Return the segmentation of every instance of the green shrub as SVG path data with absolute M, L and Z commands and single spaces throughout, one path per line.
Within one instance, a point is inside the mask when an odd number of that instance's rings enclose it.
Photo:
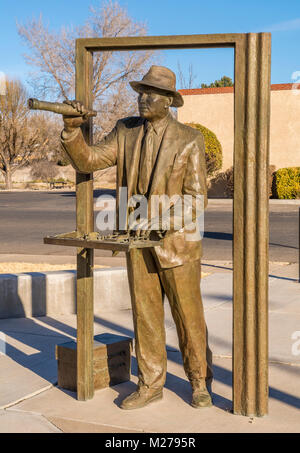
M 274 187 L 274 183 L 276 170 L 276 166 L 272 165 L 270 165 L 269 168 L 269 198 L 273 198 Z
M 54 178 L 57 174 L 57 170 L 56 166 L 54 162 L 50 162 L 47 160 L 39 160 L 41 161 L 36 161 L 32 164 L 30 173 L 32 178 L 36 182 L 41 182 L 43 181 L 48 182 Z
M 200 124 L 188 123 L 185 124 L 201 131 L 204 137 L 207 172 L 207 176 L 212 176 L 216 174 L 222 167 L 222 148 L 221 144 L 216 136 L 212 131 L 205 127 Z
M 300 197 L 300 167 L 291 167 L 287 168 L 283 168 L 276 171 L 274 177 L 273 192 L 273 196 L 280 199 L 294 199 Z
M 227 197 L 232 198 L 233 198 L 234 192 L 234 175 L 233 166 L 229 168 L 219 176 L 225 181 L 225 193 Z
M 232 198 L 234 193 L 234 175 L 233 166 L 229 168 L 224 172 L 221 173 L 217 176 L 225 182 L 225 193 L 227 197 Z M 275 170 L 276 167 L 274 165 L 270 165 L 269 168 L 268 177 L 269 197 L 273 196 L 272 195 L 272 190 L 274 178 Z

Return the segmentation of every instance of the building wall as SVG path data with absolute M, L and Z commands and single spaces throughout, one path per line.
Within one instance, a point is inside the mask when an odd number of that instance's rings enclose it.
M 217 136 L 222 145 L 223 153 L 223 165 L 222 170 L 229 168 L 233 163 L 234 123 L 234 96 L 232 87 L 220 89 L 190 90 L 181 90 L 184 100 L 184 106 L 178 109 L 178 121 L 185 123 L 191 122 L 199 123 L 213 131 Z M 276 169 L 284 167 L 295 166 L 300 166 L 300 90 L 291 90 L 291 84 L 283 85 L 272 85 L 271 96 L 271 117 L 270 140 L 270 164 L 275 165 Z M 281 87 L 288 87 L 286 90 Z M 190 92 L 195 94 L 185 94 Z
M 295 96 L 295 91 L 271 91 L 271 118 L 270 141 L 270 163 L 276 166 L 276 168 L 300 166 L 300 92 L 298 89 Z

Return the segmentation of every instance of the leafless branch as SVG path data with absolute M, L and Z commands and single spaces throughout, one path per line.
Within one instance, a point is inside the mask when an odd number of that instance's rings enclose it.
M 75 39 L 82 37 L 101 37 L 136 36 L 145 35 L 147 30 L 145 24 L 134 21 L 128 14 L 125 8 L 121 7 L 117 1 L 109 0 L 101 3 L 101 7 L 90 7 L 90 16 L 84 24 L 75 28 L 65 27 L 58 32 L 50 31 L 41 16 L 24 24 L 17 24 L 19 34 L 25 43 L 29 50 L 25 55 L 26 62 L 36 71 L 31 73 L 31 83 L 37 96 L 49 97 L 53 100 L 71 99 L 75 97 Z M 134 113 L 135 94 L 128 86 L 128 81 L 141 78 L 154 61 L 154 51 L 106 52 L 94 53 L 93 86 L 93 93 L 94 109 L 98 110 L 99 114 L 95 121 L 96 129 L 99 135 L 107 133 L 114 125 L 118 118 Z M 109 113 L 109 118 L 105 115 Z

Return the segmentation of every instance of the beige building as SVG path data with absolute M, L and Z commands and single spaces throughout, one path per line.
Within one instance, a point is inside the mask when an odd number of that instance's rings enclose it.
M 223 151 L 223 164 L 222 171 L 233 165 L 233 151 L 234 111 L 233 107 L 234 99 L 233 87 L 224 87 L 222 88 L 212 88 L 180 90 L 184 98 L 184 106 L 178 109 L 178 121 L 185 123 L 191 122 L 199 123 L 213 131 L 217 136 L 222 145 Z M 271 119 L 270 142 L 270 164 L 275 165 L 276 169 L 287 167 L 300 166 L 300 87 L 290 84 L 276 84 L 271 86 Z

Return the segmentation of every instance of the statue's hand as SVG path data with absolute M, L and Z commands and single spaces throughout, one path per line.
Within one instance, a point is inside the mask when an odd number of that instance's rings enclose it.
M 152 236 L 154 236 L 156 240 L 157 239 L 161 239 L 165 236 L 166 230 L 161 230 L 159 219 L 154 218 L 149 220 L 147 219 L 135 220 L 130 226 L 129 224 L 129 229 L 134 232 L 134 234 L 137 238 L 142 237 L 140 238 L 149 239 L 151 235 Z
M 69 132 L 73 132 L 76 128 L 80 127 L 83 123 L 87 121 L 88 117 L 84 115 L 86 111 L 86 114 L 88 111 L 80 102 L 75 100 L 70 101 L 65 99 L 64 103 L 70 105 L 81 114 L 81 116 L 77 116 L 63 115 L 64 127 L 65 131 Z

